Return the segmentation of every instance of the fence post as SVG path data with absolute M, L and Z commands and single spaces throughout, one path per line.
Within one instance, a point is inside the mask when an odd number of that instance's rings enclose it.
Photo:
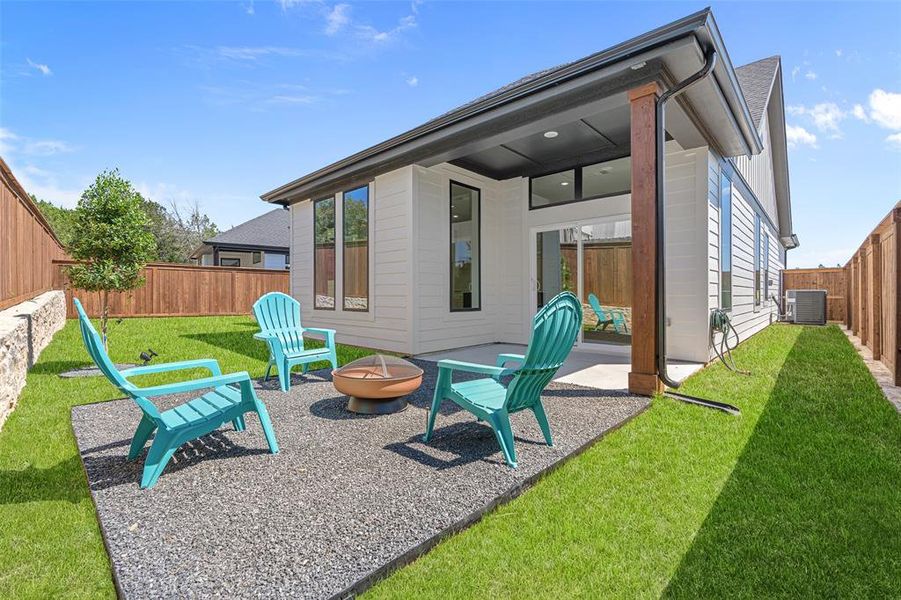
M 869 239 L 871 248 L 871 258 L 872 262 L 871 275 L 872 287 L 871 291 L 872 305 L 871 307 L 873 316 L 872 325 L 872 330 L 870 334 L 871 347 L 874 360 L 880 360 L 881 356 L 882 342 L 882 266 L 880 234 L 872 234 Z
M 895 333 L 894 339 L 895 345 L 894 351 L 895 355 L 894 360 L 894 384 L 901 387 L 901 313 L 901 284 L 901 240 L 901 206 L 896 206 L 893 211 L 894 241 L 894 261 L 895 263 L 894 270 L 895 279 L 887 284 L 894 287 L 894 306 L 892 310 L 894 311 Z

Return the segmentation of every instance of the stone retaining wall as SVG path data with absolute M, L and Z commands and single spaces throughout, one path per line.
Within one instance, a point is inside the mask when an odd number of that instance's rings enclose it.
M 65 325 L 66 316 L 65 297 L 63 291 L 50 291 L 0 312 L 0 429 L 15 406 L 21 391 L 25 385 L 27 371 L 37 360 L 40 354 L 52 339 L 53 335 Z

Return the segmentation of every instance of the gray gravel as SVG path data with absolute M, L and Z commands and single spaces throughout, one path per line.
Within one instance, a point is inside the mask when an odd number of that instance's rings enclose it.
M 138 486 L 144 455 L 131 464 L 124 459 L 140 413 L 129 399 L 73 408 L 73 426 L 120 590 L 125 598 L 261 597 L 325 598 L 363 590 L 387 571 L 410 560 L 433 545 L 442 535 L 465 526 L 491 507 L 515 495 L 546 470 L 647 407 L 645 398 L 555 383 L 545 390 L 544 400 L 556 445 L 547 448 L 530 411 L 512 416 L 519 466 L 515 471 L 505 465 L 491 429 L 449 403 L 443 405 L 431 444 L 420 441 L 436 373 L 435 363 L 415 361 L 425 370 L 423 387 L 410 397 L 411 407 L 400 414 L 366 417 L 345 411 L 346 398 L 334 391 L 327 370 L 296 377 L 289 394 L 279 392 L 275 380 L 255 384 L 272 417 L 281 452 L 269 455 L 258 420 L 248 415 L 245 433 L 223 428 L 182 448 L 151 491 Z M 180 401 L 170 397 L 159 404 L 165 408 Z

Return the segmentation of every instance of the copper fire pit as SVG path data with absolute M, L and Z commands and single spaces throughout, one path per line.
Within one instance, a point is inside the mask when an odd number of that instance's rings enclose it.
M 402 411 L 408 406 L 404 397 L 418 389 L 422 382 L 423 370 L 408 361 L 396 357 L 377 354 L 358 359 L 332 372 L 334 388 L 349 397 L 347 408 L 351 411 L 363 414 L 387 414 Z

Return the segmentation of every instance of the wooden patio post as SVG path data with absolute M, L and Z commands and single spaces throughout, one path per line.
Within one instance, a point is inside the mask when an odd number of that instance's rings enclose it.
M 642 395 L 651 395 L 664 389 L 658 375 L 656 356 L 657 349 L 656 278 L 657 255 L 656 238 L 656 177 L 657 173 L 656 152 L 656 101 L 660 93 L 659 84 L 652 82 L 629 91 L 630 113 L 631 163 L 632 288 L 632 340 L 631 369 L 628 380 L 629 392 Z
M 882 312 L 882 260 L 880 238 L 879 234 L 872 234 L 870 237 L 871 253 L 872 260 L 871 275 L 872 286 L 871 290 L 873 319 L 870 334 L 871 347 L 874 360 L 881 360 L 882 333 L 882 324 L 881 320 Z

